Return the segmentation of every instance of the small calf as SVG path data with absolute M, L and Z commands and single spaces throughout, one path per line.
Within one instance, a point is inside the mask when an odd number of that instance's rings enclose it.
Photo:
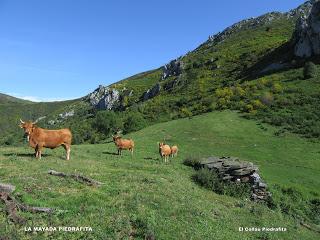
M 173 157 L 177 156 L 178 152 L 178 147 L 175 145 L 171 147 L 171 157 Z

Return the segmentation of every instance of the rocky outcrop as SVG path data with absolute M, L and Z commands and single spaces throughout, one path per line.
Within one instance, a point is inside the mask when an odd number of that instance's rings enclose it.
M 74 116 L 75 112 L 74 110 L 70 110 L 72 111 L 65 112 L 58 115 L 60 119 L 61 118 L 64 119 Z
M 160 93 L 161 87 L 159 83 L 155 84 L 152 88 L 149 89 L 145 92 L 144 92 L 142 97 L 143 101 L 146 101 L 154 97 Z
M 92 106 L 100 110 L 110 110 L 116 107 L 119 103 L 120 98 L 120 94 L 118 90 L 108 87 L 100 85 L 97 89 L 87 96 L 86 95 L 85 100 L 89 102 Z
M 298 20 L 296 24 L 296 28 L 292 39 L 294 46 L 294 52 L 295 56 L 300 57 L 306 58 L 311 57 L 315 55 L 320 55 L 320 17 L 319 19 L 320 13 L 320 1 L 314 1 L 310 12 L 307 17 L 307 15 L 302 15 Z
M 308 1 L 307 1 L 296 8 L 286 13 L 285 14 L 286 17 L 289 18 L 291 17 L 298 18 L 302 16 L 307 15 L 309 14 L 312 7 L 312 6 L 316 0 L 310 0 Z
M 309 0 L 311 1 L 307 1 L 298 7 L 290 11 L 285 13 L 277 12 L 272 12 L 262 15 L 258 17 L 246 19 L 234 24 L 233 25 L 214 35 L 209 36 L 207 43 L 214 44 L 216 44 L 222 42 L 226 39 L 231 35 L 246 29 L 251 29 L 257 27 L 266 25 L 274 21 L 275 20 L 282 18 L 290 18 L 295 19 L 300 17 L 309 13 L 311 8 L 313 4 L 316 0 Z
M 210 157 L 200 162 L 200 167 L 207 168 L 213 170 L 217 172 L 222 181 L 231 181 L 235 182 L 239 184 L 244 183 L 249 183 L 251 186 L 251 199 L 254 201 L 267 201 L 270 196 L 271 198 L 271 193 L 267 191 L 267 185 L 262 179 L 259 174 L 259 170 L 257 166 L 250 162 L 241 161 L 237 158 L 231 157 Z
M 163 69 L 162 80 L 163 80 L 171 76 L 179 76 L 182 72 L 183 67 L 183 63 L 180 58 L 173 60 L 169 63 L 164 66 Z

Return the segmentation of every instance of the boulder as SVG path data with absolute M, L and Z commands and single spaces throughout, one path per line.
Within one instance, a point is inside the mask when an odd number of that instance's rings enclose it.
M 0 183 L 0 192 L 13 193 L 11 192 L 15 191 L 15 186 L 8 184 Z
M 259 170 L 257 166 L 250 162 L 241 161 L 237 158 L 233 157 L 215 157 L 214 156 L 207 158 L 201 160 L 200 167 L 207 168 L 216 172 L 222 181 L 232 181 L 238 183 L 236 184 L 246 183 L 250 184 L 252 189 L 251 196 L 252 201 L 266 201 L 271 195 L 271 193 L 267 191 L 267 184 L 263 181 L 258 172 Z

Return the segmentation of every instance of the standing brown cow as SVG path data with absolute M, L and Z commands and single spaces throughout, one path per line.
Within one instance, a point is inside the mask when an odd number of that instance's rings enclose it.
M 132 153 L 130 154 L 133 155 L 134 147 L 134 141 L 131 139 L 122 139 L 122 137 L 118 135 L 114 136 L 112 134 L 113 140 L 118 150 L 118 155 L 121 155 L 121 151 L 124 150 L 128 150 Z
M 25 134 L 27 137 L 30 146 L 35 149 L 35 157 L 41 159 L 42 149 L 47 148 L 53 149 L 62 145 L 66 151 L 66 159 L 69 160 L 70 158 L 70 151 L 72 138 L 72 134 L 69 129 L 49 130 L 40 128 L 36 126 L 36 122 L 30 122 L 32 121 L 25 122 L 20 119 L 21 124 L 19 126 L 24 129 Z
M 160 142 L 159 145 L 159 153 L 162 159 L 164 159 L 165 164 L 168 160 L 168 156 L 169 157 L 171 153 L 171 150 L 170 146 L 162 142 Z

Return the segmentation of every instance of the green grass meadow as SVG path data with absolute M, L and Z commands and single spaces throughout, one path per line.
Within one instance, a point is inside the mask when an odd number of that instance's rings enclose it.
M 125 150 L 122 156 L 115 155 L 116 149 L 113 142 L 91 145 L 73 145 L 71 152 L 71 160 L 66 162 L 63 149 L 45 150 L 43 159 L 39 160 L 32 157 L 33 149 L 26 147 L 0 147 L 0 181 L 17 186 L 14 196 L 25 203 L 35 206 L 51 207 L 57 209 L 53 214 L 35 214 L 18 212 L 28 220 L 26 225 L 16 225 L 8 221 L 4 211 L 0 211 L 0 237 L 7 237 L 11 239 L 118 239 L 167 239 L 317 239 L 319 234 L 302 227 L 296 218 L 277 209 L 271 209 L 264 205 L 254 203 L 249 200 L 239 199 L 217 194 L 196 184 L 192 179 L 193 169 L 182 164 L 183 160 L 190 156 L 201 157 L 212 156 L 234 156 L 253 162 L 259 166 L 261 174 L 276 197 L 280 194 L 279 188 L 293 187 L 306 198 L 319 197 L 320 142 L 312 142 L 289 133 L 281 137 L 273 135 L 278 129 L 242 118 L 235 112 L 223 111 L 172 121 L 151 126 L 127 136 L 134 139 L 136 147 L 133 157 Z M 26 226 L 92 226 L 93 232 L 41 232 L 33 233 L 23 231 Z M 99 187 L 88 186 L 74 181 L 46 174 L 49 169 L 70 173 L 79 173 L 105 183 Z M 164 164 L 159 157 L 157 142 L 164 140 L 170 144 L 177 144 L 179 148 L 178 156 L 168 164 Z M 239 227 L 287 227 L 287 232 L 239 232 Z M 0 209 L 6 208 L 1 202 Z

